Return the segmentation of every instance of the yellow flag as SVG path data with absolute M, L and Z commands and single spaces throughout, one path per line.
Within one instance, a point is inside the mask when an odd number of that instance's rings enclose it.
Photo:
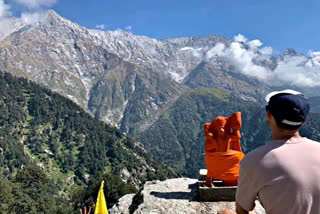
M 94 214 L 108 214 L 108 212 L 105 199 L 104 193 L 103 191 L 104 181 L 102 181 L 101 184 L 98 195 L 96 205 Z

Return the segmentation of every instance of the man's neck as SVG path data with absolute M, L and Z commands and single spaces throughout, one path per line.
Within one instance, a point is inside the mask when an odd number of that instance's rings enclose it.
M 276 130 L 272 132 L 272 139 L 275 140 L 283 140 L 295 138 L 296 139 L 302 138 L 299 133 L 300 132 L 296 130 L 296 131 L 280 130 Z

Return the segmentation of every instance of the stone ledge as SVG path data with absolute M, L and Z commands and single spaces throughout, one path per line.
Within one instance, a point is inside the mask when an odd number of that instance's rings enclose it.
M 208 187 L 204 185 L 204 181 L 198 181 L 199 195 L 199 200 L 202 201 L 212 201 L 210 202 L 219 201 L 235 201 L 235 196 L 237 188 L 237 186 L 228 186 L 218 187 L 214 186 L 212 187 Z

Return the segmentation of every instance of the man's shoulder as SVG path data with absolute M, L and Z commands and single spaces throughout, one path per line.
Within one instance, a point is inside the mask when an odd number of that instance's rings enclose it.
M 246 154 L 242 161 L 241 160 L 241 165 L 245 166 L 250 165 L 258 165 L 261 160 L 265 157 L 267 156 L 269 157 L 274 155 L 272 151 L 273 150 L 278 147 L 282 145 L 282 143 L 275 143 L 275 142 L 271 140 L 264 145 L 257 148 Z M 320 143 L 316 141 L 306 138 L 301 138 L 299 141 L 304 144 L 299 144 L 305 146 L 307 144 L 312 147 L 312 149 L 318 150 L 318 148 L 320 152 Z
M 320 142 L 312 140 L 308 138 L 305 137 L 301 139 L 304 139 L 302 140 L 308 143 L 311 143 L 315 145 L 316 146 L 320 146 Z
M 307 144 L 308 145 L 308 149 L 311 149 L 315 151 L 320 151 L 320 142 L 315 141 L 307 138 L 303 138 L 303 143 Z
M 246 154 L 244 158 L 243 158 L 241 162 L 241 166 L 255 165 L 254 164 L 259 160 L 269 151 L 270 151 L 270 147 L 267 142 L 267 144 L 261 146 L 253 150 Z

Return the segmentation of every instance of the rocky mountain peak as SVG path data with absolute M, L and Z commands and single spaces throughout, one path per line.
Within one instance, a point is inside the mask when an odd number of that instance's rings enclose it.
M 227 44 L 225 45 L 230 44 L 230 40 L 229 40 L 222 36 L 218 35 L 215 35 L 211 34 L 213 35 L 203 36 L 185 37 L 175 38 L 171 38 L 164 40 L 172 43 L 173 43 L 179 46 L 180 47 L 192 47 L 197 48 L 202 47 L 213 47 L 217 44 L 220 43 Z
M 53 19 L 65 19 L 62 17 L 53 10 L 52 11 L 51 9 L 46 12 L 46 17 L 49 18 L 49 17 Z
M 295 49 L 291 48 L 289 48 L 285 50 L 282 55 L 285 56 L 300 56 L 303 54 L 298 53 Z
M 276 64 L 278 64 L 278 62 L 289 60 L 295 57 L 299 57 L 304 58 L 305 63 L 308 59 L 307 57 L 300 53 L 295 50 L 296 49 L 290 48 L 286 48 L 288 49 L 285 49 L 283 53 L 277 56 L 272 57 L 275 59 L 276 59 Z
M 53 29 L 57 31 L 61 31 L 61 33 L 66 34 L 71 32 L 69 31 L 63 31 L 67 28 L 71 28 L 73 33 L 77 32 L 81 33 L 82 32 L 88 31 L 85 28 L 77 24 L 72 22 L 69 20 L 62 17 L 54 11 L 52 10 L 48 10 L 46 13 L 41 16 L 40 15 L 39 21 L 33 24 L 33 26 L 37 27 L 39 25 L 42 27 L 49 29 Z

